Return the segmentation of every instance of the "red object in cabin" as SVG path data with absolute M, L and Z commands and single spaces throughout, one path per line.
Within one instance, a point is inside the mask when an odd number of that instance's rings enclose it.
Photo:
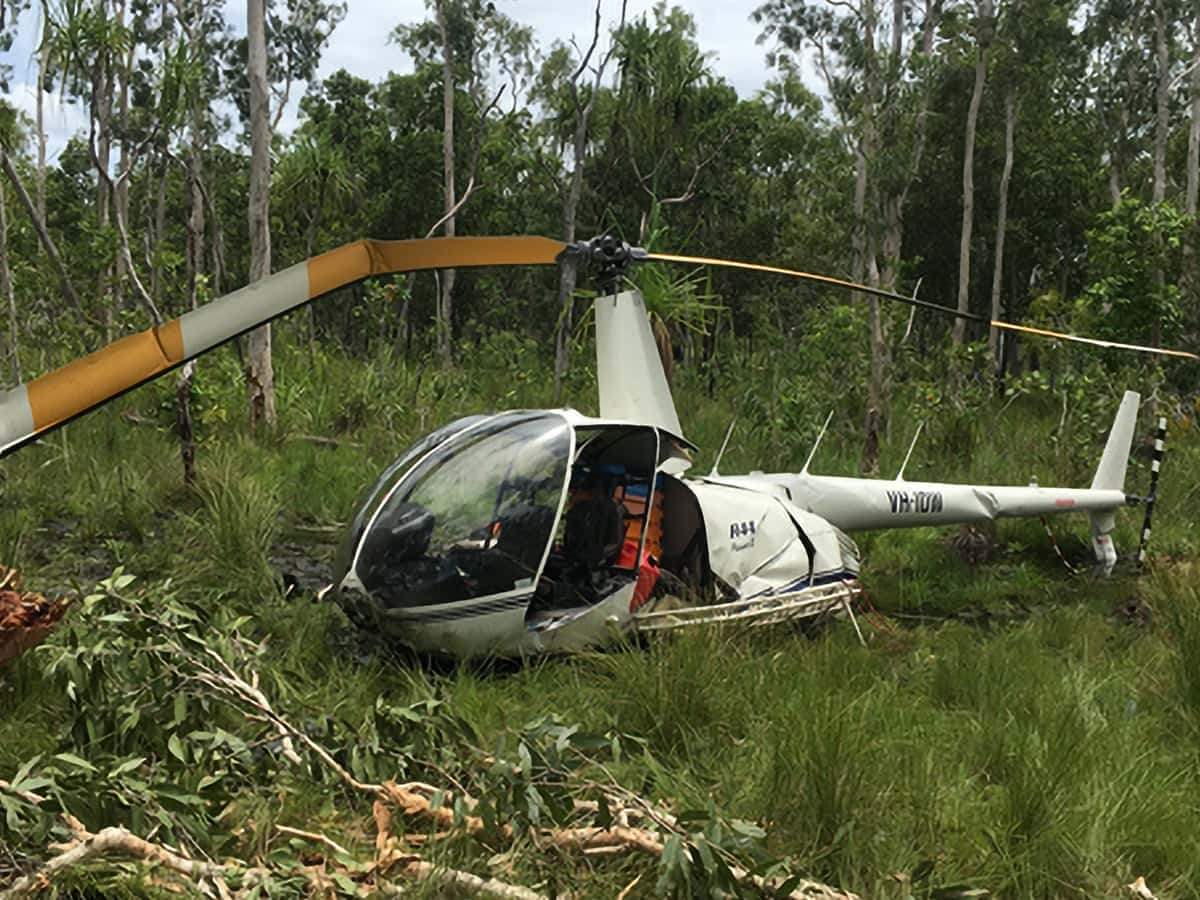
M 660 568 L 651 554 L 647 551 L 642 553 L 640 562 L 637 568 L 637 576 L 635 588 L 630 605 L 630 613 L 635 612 L 646 603 L 660 576 Z M 636 540 L 625 540 L 616 563 L 617 567 L 632 568 L 639 544 Z

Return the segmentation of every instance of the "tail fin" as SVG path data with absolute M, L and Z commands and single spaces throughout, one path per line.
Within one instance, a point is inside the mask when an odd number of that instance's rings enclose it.
M 1091 489 L 1123 490 L 1140 400 L 1140 394 L 1126 390 L 1109 434 L 1105 448 L 1091 485 Z

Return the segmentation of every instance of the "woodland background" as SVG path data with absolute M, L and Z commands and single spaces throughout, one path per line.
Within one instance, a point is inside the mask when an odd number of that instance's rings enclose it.
M 652 267 L 633 273 L 673 351 L 676 402 L 704 472 L 733 417 L 739 419 L 722 469 L 799 467 L 828 409 L 836 413 L 817 471 L 894 473 L 919 422 L 926 426 L 907 475 L 988 483 L 1088 483 L 1122 389 L 1138 389 L 1145 401 L 1127 489 L 1145 491 L 1153 416 L 1171 421 L 1149 570 L 1093 580 L 1085 525 L 1056 521 L 1069 573 L 1035 522 L 1013 522 L 979 536 L 925 529 L 860 536 L 872 606 L 865 648 L 845 622 L 813 634 L 706 634 L 522 667 L 429 667 L 352 628 L 337 608 L 311 602 L 358 490 L 421 433 L 468 412 L 563 403 L 596 409 L 586 272 L 481 269 L 362 283 L 239 340 L 12 455 L 0 469 L 0 556 L 41 592 L 79 594 L 55 635 L 0 672 L 0 893 L 111 825 L 213 867 L 191 876 L 117 852 L 54 871 L 49 889 L 68 893 L 351 896 L 482 891 L 464 872 L 553 895 L 761 893 L 745 875 L 814 877 L 872 897 L 1114 897 L 1143 875 L 1160 898 L 1200 896 L 1200 598 L 1197 594 L 1200 366 L 1040 340 L 1007 340 L 939 316 L 756 274 Z M 536 233 L 573 241 L 607 231 L 654 250 L 750 260 L 844 276 L 1003 319 L 1127 342 L 1195 349 L 1200 331 L 1200 15 L 1177 0 L 771 1 L 756 10 L 767 89 L 745 98 L 716 76 L 685 9 L 661 5 L 644 18 L 580 6 L 576 43 L 546 46 L 520 22 L 520 4 L 431 1 L 425 22 L 397 22 L 392 44 L 416 69 L 372 83 L 344 70 L 314 84 L 315 65 L 344 8 L 319 2 L 249 3 L 247 23 L 204 0 L 64 0 L 23 18 L 6 2 L 0 35 L 36 21 L 38 82 L 86 109 L 88 125 L 47 165 L 44 124 L 0 101 L 0 384 L 12 385 L 304 258 L 358 237 Z M 598 855 L 573 828 L 610 828 L 622 808 L 651 844 L 616 838 Z M 392 777 L 446 808 L 409 814 L 382 786 Z M 1142 523 L 1136 509 L 1120 518 L 1117 546 L 1133 553 Z M 299 127 L 280 133 L 284 100 L 302 92 Z

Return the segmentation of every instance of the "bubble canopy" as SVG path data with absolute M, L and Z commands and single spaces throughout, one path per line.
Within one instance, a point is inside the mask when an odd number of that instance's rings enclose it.
M 430 435 L 401 456 L 364 495 L 339 556 L 335 583 L 357 582 L 384 609 L 402 609 L 449 603 L 531 588 L 547 556 L 564 494 L 573 450 L 573 431 L 565 416 L 555 412 L 516 412 L 462 419 Z

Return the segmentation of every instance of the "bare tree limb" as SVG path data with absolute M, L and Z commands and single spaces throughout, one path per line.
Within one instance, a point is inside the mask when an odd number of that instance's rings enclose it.
M 130 249 L 130 243 L 124 214 L 120 204 L 116 204 L 116 222 L 119 240 L 119 250 L 128 275 L 142 304 L 146 307 L 155 325 L 161 325 L 164 320 L 156 304 L 138 276 L 136 268 Z M 93 116 L 89 140 L 89 147 L 93 162 L 101 178 L 108 187 L 110 194 L 115 195 L 117 185 L 125 180 L 133 170 L 133 164 L 115 180 L 101 162 L 95 141 L 95 121 Z M 147 138 L 141 146 L 145 145 L 151 138 Z M 139 153 L 134 153 L 133 157 L 135 161 Z
M 0 791 L 5 791 L 32 805 L 37 806 L 44 802 L 45 798 L 32 792 L 16 789 L 7 781 L 0 779 Z
M 301 838 L 322 844 L 334 852 L 347 857 L 352 856 L 348 850 L 327 836 L 322 834 L 302 830 L 283 825 L 276 825 L 276 830 L 284 834 Z
M 502 900 L 546 900 L 545 896 L 527 888 L 506 883 L 493 878 L 485 879 L 467 872 L 433 864 L 420 859 L 414 859 L 405 865 L 405 873 L 417 879 L 487 897 L 493 897 Z M 387 883 L 375 885 L 383 895 L 389 897 L 409 897 L 409 891 Z
M 194 880 L 207 877 L 220 878 L 235 873 L 261 877 L 267 871 L 256 867 L 228 866 L 204 861 L 188 859 L 160 845 L 138 837 L 122 827 L 108 827 L 95 834 L 84 831 L 78 832 L 76 840 L 67 845 L 63 851 L 50 859 L 34 872 L 20 878 L 0 894 L 0 900 L 12 900 L 41 890 L 51 882 L 55 875 L 66 869 L 99 857 L 123 855 L 154 863 Z
M 10 158 L 4 148 L 0 146 L 0 162 L 22 205 L 25 209 L 44 249 L 58 271 L 63 293 L 74 306 L 82 317 L 90 321 L 59 252 L 42 219 L 38 214 L 33 202 L 25 188 Z
M 449 219 L 457 214 L 470 197 L 476 186 L 475 174 L 472 170 L 467 184 L 462 195 L 450 210 L 449 210 L 430 227 L 425 235 L 426 239 L 431 238 L 442 225 Z

